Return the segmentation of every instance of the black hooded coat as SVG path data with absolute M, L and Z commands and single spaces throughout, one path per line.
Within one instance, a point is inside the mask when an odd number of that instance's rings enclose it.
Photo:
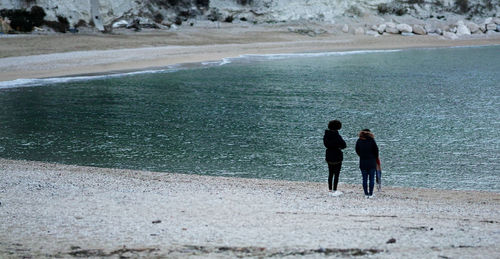
M 325 133 L 323 139 L 324 145 L 327 149 L 326 150 L 326 158 L 325 158 L 327 162 L 339 162 L 343 161 L 343 152 L 340 150 L 346 148 L 346 144 L 345 142 L 338 132 L 339 131 L 333 130 L 325 130 Z

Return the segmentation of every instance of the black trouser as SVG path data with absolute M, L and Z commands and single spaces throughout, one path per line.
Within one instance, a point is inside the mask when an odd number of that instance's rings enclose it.
M 333 176 L 335 176 L 333 186 L 333 190 L 336 192 L 339 179 L 339 176 L 341 168 L 342 162 L 328 162 L 327 160 L 329 171 L 329 176 L 328 180 L 329 190 L 332 190 L 332 184 Z

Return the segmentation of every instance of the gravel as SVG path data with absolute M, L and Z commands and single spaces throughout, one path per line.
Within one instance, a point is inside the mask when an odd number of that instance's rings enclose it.
M 372 199 L 365 199 L 360 185 L 339 184 L 339 189 L 345 193 L 338 197 L 327 196 L 327 183 L 299 182 L 234 178 L 86 167 L 37 162 L 0 159 L 0 258 L 35 257 L 182 257 L 302 257 L 311 258 L 327 256 L 349 257 L 356 256 L 392 258 L 411 257 L 500 258 L 500 193 L 489 192 L 421 189 L 386 187 Z

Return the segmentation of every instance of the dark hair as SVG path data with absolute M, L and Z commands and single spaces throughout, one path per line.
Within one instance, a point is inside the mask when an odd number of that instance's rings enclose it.
M 361 131 L 371 132 L 370 129 L 364 129 Z
M 342 123 L 338 120 L 333 120 L 329 122 L 328 127 L 331 130 L 340 130 L 342 126 Z

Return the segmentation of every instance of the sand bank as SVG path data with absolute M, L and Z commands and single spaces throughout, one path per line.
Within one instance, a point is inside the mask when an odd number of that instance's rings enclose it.
M 393 49 L 427 47 L 438 47 L 484 45 L 500 44 L 500 34 L 488 35 L 474 35 L 456 40 L 450 40 L 440 36 L 383 36 L 377 37 L 327 33 L 312 37 L 287 31 L 286 26 L 233 26 L 225 28 L 184 28 L 180 31 L 158 31 L 109 35 L 77 34 L 3 36 L 0 40 L 0 81 L 8 81 L 17 79 L 40 78 L 134 70 L 164 67 L 172 64 L 211 61 L 248 54 L 269 54 L 338 51 L 377 49 Z
M 359 185 L 339 184 L 344 195 L 337 197 L 326 196 L 326 183 L 296 182 L 218 177 L 98 168 L 0 159 L 0 257 L 107 256 L 227 257 L 244 256 L 268 257 L 275 256 L 317 257 L 322 256 L 367 256 L 389 258 L 419 257 L 424 258 L 496 258 L 500 256 L 500 194 L 489 192 L 417 189 L 386 187 L 372 199 L 365 199 Z

